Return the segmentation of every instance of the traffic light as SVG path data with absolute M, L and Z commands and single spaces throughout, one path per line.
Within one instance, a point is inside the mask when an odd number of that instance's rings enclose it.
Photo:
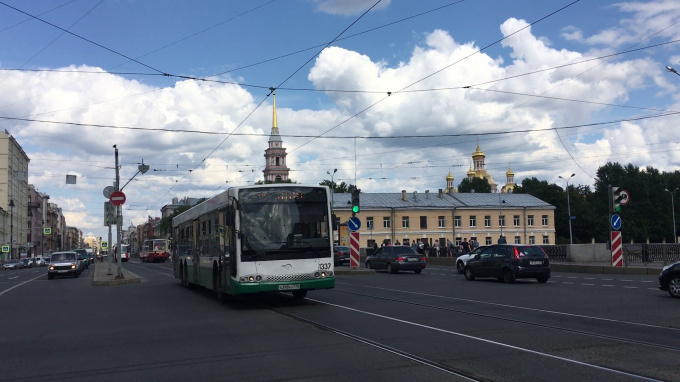
M 115 225 L 116 223 L 116 207 L 110 202 L 105 202 L 105 206 L 104 223 L 105 226 Z
M 614 212 L 619 212 L 621 208 L 621 202 L 624 201 L 625 196 L 624 195 L 623 189 L 620 187 L 612 187 L 612 207 Z
M 354 214 L 359 213 L 360 209 L 360 190 L 356 189 L 352 191 L 352 213 Z

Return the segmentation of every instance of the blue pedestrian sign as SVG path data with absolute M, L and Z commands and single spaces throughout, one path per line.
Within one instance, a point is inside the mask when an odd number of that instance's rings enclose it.
M 621 228 L 621 224 L 622 222 L 620 216 L 616 214 L 613 214 L 611 218 L 611 226 L 614 230 L 618 230 Z
M 348 229 L 351 231 L 356 231 L 360 229 L 361 225 L 361 220 L 357 217 L 351 217 L 348 222 L 347 225 Z

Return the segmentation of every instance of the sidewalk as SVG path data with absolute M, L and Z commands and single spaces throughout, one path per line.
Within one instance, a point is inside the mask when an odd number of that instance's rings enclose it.
M 108 261 L 103 262 L 95 261 L 92 281 L 92 285 L 97 286 L 102 286 L 121 285 L 132 284 L 141 282 L 141 278 L 133 273 L 132 273 L 126 269 L 126 264 L 124 263 L 122 268 L 123 272 L 123 278 L 117 278 L 118 271 L 118 267 L 117 263 L 111 263 L 111 271 L 109 275 Z

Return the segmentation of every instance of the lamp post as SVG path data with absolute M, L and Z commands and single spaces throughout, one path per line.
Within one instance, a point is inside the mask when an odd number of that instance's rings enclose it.
M 335 186 L 334 179 L 334 175 L 337 171 L 337 167 L 336 169 L 334 169 L 332 173 L 329 171 L 327 171 L 327 174 L 331 175 L 331 188 L 332 206 L 333 204 L 333 198 Z
M 666 66 L 666 70 L 680 76 L 680 73 L 674 69 L 674 68 L 670 66 Z
M 504 221 L 502 213 L 502 204 L 505 203 L 505 200 L 501 200 L 501 194 L 499 191 L 499 219 L 500 233 L 501 239 L 503 236 L 503 231 Z
M 674 192 L 678 190 L 680 188 L 677 188 L 672 191 L 672 192 L 667 189 L 664 189 L 665 191 L 670 193 L 671 197 L 672 207 L 673 225 L 674 239 L 674 243 L 677 243 L 677 238 L 676 227 L 674 209 Z
M 15 200 L 11 199 L 9 204 L 10 210 L 10 241 L 9 246 L 10 252 L 9 258 L 12 259 L 13 257 L 13 209 L 15 205 L 14 201 Z
M 568 190 L 569 184 L 569 180 L 576 175 L 573 172 L 570 177 L 565 179 L 561 176 L 558 177 L 566 181 L 566 190 L 568 206 L 568 215 L 569 228 L 570 240 L 570 244 L 573 244 L 572 229 L 571 220 L 570 205 L 569 188 Z
M 333 214 L 334 204 L 334 192 L 335 186 L 334 179 L 334 175 L 337 171 L 337 168 L 335 168 L 332 173 L 329 171 L 327 171 L 327 174 L 331 175 L 331 214 L 332 214 Z M 332 230 L 336 223 L 334 220 L 331 225 Z M 333 243 L 335 243 L 335 234 L 336 233 L 332 232 L 333 234 Z M 331 218 L 334 219 L 332 215 L 331 215 Z

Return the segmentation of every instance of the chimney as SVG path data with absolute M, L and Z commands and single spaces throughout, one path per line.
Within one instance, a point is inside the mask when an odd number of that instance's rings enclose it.
M 440 189 L 438 191 L 438 197 L 441 198 L 443 197 L 443 191 L 444 190 Z
M 429 190 L 427 190 L 425 191 L 426 197 L 426 199 L 429 199 Z
M 172 200 L 172 204 L 178 204 L 178 199 L 177 197 L 173 197 Z
M 406 191 L 404 190 L 400 191 L 402 192 L 402 200 L 405 201 L 406 201 Z
M 414 201 L 415 202 L 417 202 L 417 191 L 413 191 Z

